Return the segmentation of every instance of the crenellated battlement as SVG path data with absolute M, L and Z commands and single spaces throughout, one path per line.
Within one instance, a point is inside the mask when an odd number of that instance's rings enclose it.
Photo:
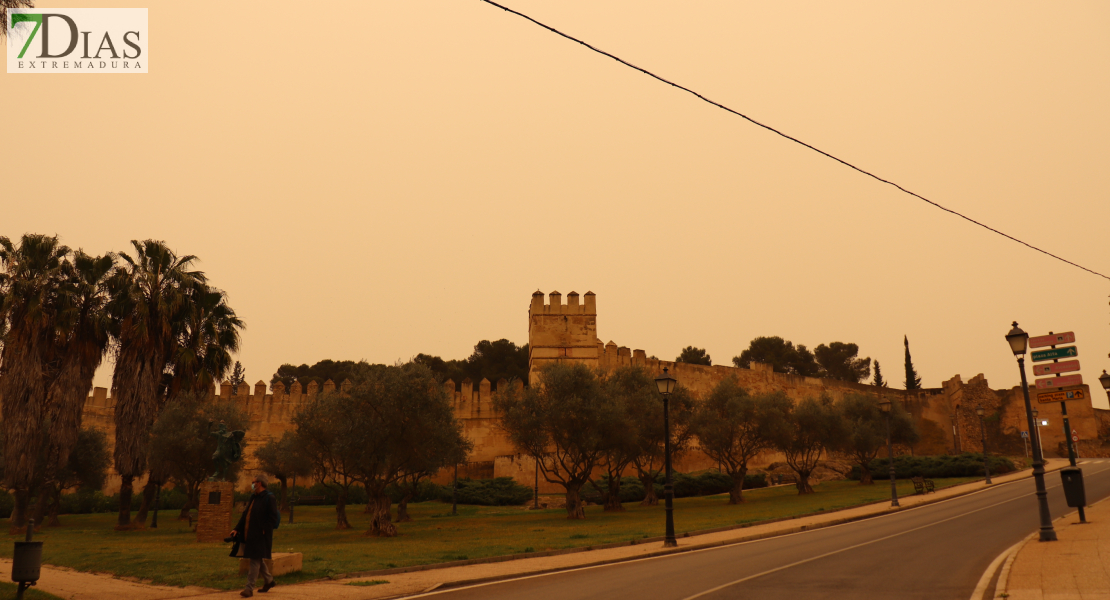
M 554 291 L 549 294 L 549 302 L 544 302 L 544 294 L 538 290 L 533 293 L 529 311 L 530 315 L 591 315 L 596 316 L 596 297 L 594 293 L 588 291 L 581 299 L 577 292 L 571 291 L 567 297 L 567 302 L 563 304 L 560 292 Z
M 534 380 L 534 374 L 548 361 L 565 361 L 580 362 L 595 366 L 598 358 L 598 344 L 596 330 L 596 295 L 588 291 L 580 303 L 580 297 L 575 291 L 568 294 L 567 303 L 563 305 L 561 295 L 557 290 L 549 293 L 549 301 L 545 303 L 544 294 L 538 290 L 533 294 L 529 310 L 529 380 Z
M 235 390 L 229 381 L 220 383 L 218 396 L 214 385 L 207 390 L 207 401 L 233 403 L 249 418 L 244 455 L 247 467 L 241 471 L 241 478 L 250 478 L 255 465 L 254 450 L 273 438 L 279 438 L 287 431 L 292 430 L 292 419 L 300 407 L 315 399 L 321 388 L 314 381 L 303 391 L 300 382 L 294 382 L 287 393 L 283 382 L 277 381 L 271 387 L 271 392 L 267 394 L 265 382 L 259 381 L 252 387 L 243 382 Z M 106 388 L 96 386 L 86 400 L 83 416 L 83 424 L 104 431 L 107 435 L 110 453 L 114 445 L 115 435 L 114 413 L 116 401 Z M 112 472 L 105 490 L 110 493 L 119 488 L 119 478 Z M 322 387 L 324 393 L 334 392 L 337 386 L 329 379 Z M 347 392 L 352 384 L 348 379 L 338 386 L 341 392 Z

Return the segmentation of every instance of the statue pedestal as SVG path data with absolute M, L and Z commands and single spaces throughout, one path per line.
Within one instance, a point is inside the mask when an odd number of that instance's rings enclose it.
M 205 482 L 200 486 L 197 534 L 197 542 L 221 542 L 228 536 L 231 529 L 231 516 L 234 503 L 234 484 L 230 482 Z

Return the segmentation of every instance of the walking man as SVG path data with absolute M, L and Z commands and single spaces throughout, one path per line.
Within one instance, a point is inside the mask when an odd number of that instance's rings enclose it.
M 254 478 L 251 484 L 251 497 L 237 525 L 230 535 L 235 541 L 231 556 L 236 556 L 239 545 L 243 546 L 242 557 L 248 558 L 250 562 L 246 586 L 240 595 L 245 598 L 253 596 L 255 584 L 261 571 L 264 583 L 259 592 L 267 592 L 274 587 L 275 581 L 263 559 L 272 559 L 273 530 L 280 524 L 280 515 L 275 497 L 272 493 L 268 492 L 265 478 L 261 475 Z

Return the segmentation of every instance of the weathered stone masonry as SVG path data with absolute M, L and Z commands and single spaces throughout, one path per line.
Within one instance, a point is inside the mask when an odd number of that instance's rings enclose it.
M 835 399 L 852 392 L 876 395 L 875 386 L 775 373 L 769 365 L 753 363 L 751 369 L 694 365 L 648 358 L 645 351 L 603 342 L 597 337 L 597 309 L 595 293 L 568 293 L 565 305 L 559 292 L 535 292 L 528 309 L 529 381 L 535 384 L 538 371 L 546 362 L 577 362 L 606 372 L 627 365 L 640 365 L 656 376 L 664 367 L 696 395 L 704 394 L 724 378 L 733 376 L 752 393 L 782 391 L 795 400 L 827 393 Z M 914 449 L 918 455 L 981 450 L 979 425 L 974 406 L 981 403 L 989 413 L 1000 412 L 1001 430 L 1011 449 L 1022 446 L 1018 432 L 1027 429 L 1020 386 L 1004 390 L 992 390 L 981 373 L 964 383 L 958 374 L 937 388 L 914 391 L 884 389 L 882 393 L 903 402 L 917 422 L 924 437 Z M 511 476 L 525 486 L 533 486 L 536 465 L 529 457 L 518 455 L 499 425 L 499 418 L 492 408 L 492 396 L 506 385 L 523 386 L 523 382 L 473 382 L 468 379 L 458 384 L 449 380 L 443 385 L 467 438 L 475 444 L 467 465 L 460 465 L 459 477 Z M 245 468 L 241 472 L 241 485 L 249 481 L 256 464 L 252 453 L 258 447 L 290 430 L 292 416 L 319 393 L 333 391 L 337 386 L 329 380 L 322 386 L 293 384 L 288 391 L 278 381 L 267 394 L 266 384 L 260 380 L 254 386 L 222 384 L 218 395 L 210 389 L 212 402 L 233 402 L 249 416 Z M 1093 408 L 1088 400 L 1072 402 L 1067 405 L 1072 426 L 1080 435 L 1080 455 L 1110 454 L 1102 447 L 1099 432 L 1110 435 L 1110 411 Z M 104 388 L 95 388 L 85 407 L 84 424 L 106 431 L 110 442 L 114 441 L 114 400 Z M 1037 405 L 1041 417 L 1049 419 L 1051 425 L 1040 430 L 1046 453 L 1055 456 L 1064 439 L 1059 404 Z M 676 467 L 684 472 L 717 466 L 695 450 L 682 456 Z M 113 471 L 105 488 L 108 494 L 118 490 L 120 481 Z M 540 493 L 556 493 L 561 489 L 540 479 Z M 435 478 L 439 483 L 449 482 L 454 471 L 444 470 Z M 757 467 L 780 458 L 771 452 L 757 461 Z

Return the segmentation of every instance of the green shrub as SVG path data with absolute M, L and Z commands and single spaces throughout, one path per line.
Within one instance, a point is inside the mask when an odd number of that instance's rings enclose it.
M 894 462 L 896 477 L 902 479 L 914 477 L 939 478 L 958 477 L 975 477 L 984 475 L 983 468 L 983 453 L 963 453 L 958 455 L 916 456 L 905 456 L 895 457 Z M 992 474 L 1002 474 L 1015 471 L 1017 468 L 1010 459 L 1004 457 L 990 456 L 990 469 Z M 871 462 L 870 467 L 873 479 L 889 479 L 889 459 L 882 458 Z M 860 480 L 860 470 L 857 464 L 849 474 L 849 479 Z
M 491 506 L 513 505 L 522 504 L 533 498 L 533 490 L 517 483 L 510 477 L 498 477 L 491 479 L 482 479 L 478 480 L 466 479 L 458 479 L 457 500 L 458 504 L 467 504 Z M 452 499 L 452 486 L 440 486 L 439 500 L 450 503 Z
M 672 473 L 675 498 L 712 495 L 727 493 L 732 485 L 732 477 L 714 470 L 708 470 L 698 474 Z M 623 477 L 621 481 L 621 503 L 640 501 L 645 498 L 645 491 L 640 479 L 633 477 Z M 587 485 L 582 492 L 583 499 L 593 503 L 603 503 L 604 493 L 608 488 L 608 476 L 604 476 L 596 481 L 597 486 L 601 488 L 601 493 L 591 485 Z M 746 475 L 743 489 L 767 487 L 767 480 L 764 473 Z M 663 498 L 665 476 L 661 474 L 656 477 L 654 486 L 657 498 Z

